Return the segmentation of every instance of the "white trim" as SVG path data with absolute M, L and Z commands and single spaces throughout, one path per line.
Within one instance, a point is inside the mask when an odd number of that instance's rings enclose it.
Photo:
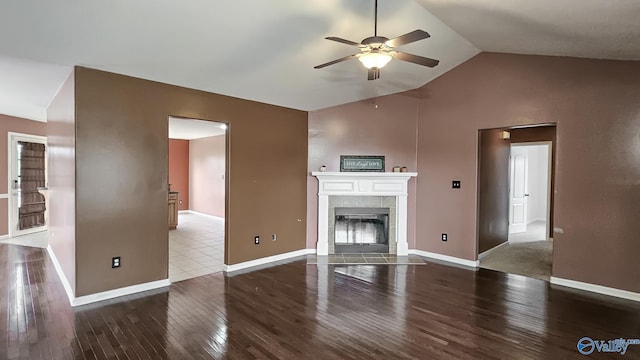
M 171 284 L 170 279 L 163 279 L 161 280 L 133 285 L 116 289 L 106 291 L 74 298 L 71 302 L 71 306 L 73 307 L 110 299 L 123 296 L 170 286 Z
M 308 255 L 312 255 L 317 253 L 316 249 L 314 248 L 307 248 L 306 250 L 306 254 Z
M 498 249 L 504 246 L 509 244 L 508 240 L 494 247 L 483 252 L 478 255 L 478 260 L 482 260 L 485 257 L 496 251 Z
M 302 249 L 294 251 L 270 256 L 248 261 L 230 265 L 225 264 L 225 269 L 223 270 L 227 273 L 236 271 L 248 268 L 267 264 L 278 261 L 305 255 L 309 254 L 308 250 L 314 250 L 312 249 Z
M 318 216 L 317 255 L 328 255 L 329 225 L 333 219 L 329 219 L 329 196 L 395 196 L 396 208 L 395 214 L 396 248 L 396 254 L 400 256 L 408 255 L 407 227 L 408 209 L 408 181 L 419 174 L 415 172 L 314 172 L 310 174 L 318 179 Z
M 63 271 L 61 266 L 50 244 L 47 247 L 47 252 L 62 283 L 69 300 L 69 302 L 73 307 L 73 299 L 75 298 L 73 290 L 66 276 Z
M 479 267 L 479 260 L 470 260 L 441 254 L 435 253 L 414 249 L 410 249 L 408 254 L 413 254 L 425 257 L 443 261 L 454 263 L 465 266 L 475 268 Z
M 24 230 L 17 230 L 17 219 L 14 219 L 18 212 L 17 208 L 15 197 L 11 197 L 8 195 L 12 192 L 13 176 L 14 175 L 13 168 L 17 155 L 14 148 L 14 142 L 21 141 L 29 141 L 41 143 L 46 146 L 45 157 L 45 186 L 48 186 L 48 142 L 46 136 L 37 135 L 22 133 L 7 131 L 7 195 L 9 200 L 8 203 L 8 228 L 10 237 L 25 235 L 49 229 L 47 224 L 37 228 Z
M 189 213 L 197 215 L 214 219 L 219 220 L 225 220 L 223 219 L 225 218 L 207 214 L 192 210 L 180 210 L 179 213 Z
M 160 280 L 106 291 L 79 297 L 75 297 L 73 290 L 63 270 L 50 245 L 48 245 L 47 252 L 62 283 L 69 300 L 70 305 L 73 307 L 118 297 L 168 286 L 172 283 L 167 279 Z
M 7 234 L 3 235 L 0 235 L 0 240 L 5 240 L 10 238 L 11 237 Z
M 550 281 L 551 284 L 573 288 L 587 291 L 602 294 L 635 301 L 640 301 L 640 293 L 633 292 L 609 287 L 593 284 L 551 276 Z
M 0 199 L 9 199 L 9 194 L 7 193 L 3 194 L 0 194 Z

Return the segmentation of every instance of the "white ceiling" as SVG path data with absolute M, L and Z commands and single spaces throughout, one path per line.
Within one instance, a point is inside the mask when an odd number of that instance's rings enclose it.
M 316 71 L 313 66 L 357 52 L 356 48 L 322 39 L 327 36 L 338 36 L 358 42 L 373 34 L 373 0 L 245 0 L 223 1 L 184 0 L 110 0 L 23 0 L 0 2 L 0 113 L 42 120 L 48 104 L 74 64 L 187 87 L 309 111 L 330 106 L 417 88 L 470 58 L 481 50 L 516 53 L 528 53 L 622 59 L 640 59 L 640 1 L 634 0 L 564 0 L 560 1 L 496 0 L 379 0 L 379 34 L 391 38 L 418 29 L 429 31 L 431 38 L 405 46 L 401 50 L 441 60 L 440 64 L 433 69 L 395 60 L 385 67 L 379 80 L 367 82 L 365 69 L 355 59 Z
M 398 61 L 385 66 L 380 80 L 366 81 L 366 70 L 355 59 L 323 69 L 312 69 L 316 65 L 357 52 L 357 48 L 325 40 L 325 36 L 339 36 L 359 42 L 373 33 L 373 0 L 284 0 L 274 1 L 252 0 L 216 1 L 188 0 L 109 0 L 22 0 L 2 2 L 0 6 L 0 55 L 65 66 L 79 65 L 302 110 L 311 110 L 416 88 L 479 53 L 476 48 L 437 19 L 413 0 L 381 0 L 379 12 L 379 34 L 392 38 L 420 28 L 429 32 L 432 38 L 402 47 L 406 51 L 441 60 L 440 65 L 433 69 Z M 39 92 L 40 82 L 26 79 L 24 84 Z M 0 81 L 3 91 L 11 92 L 10 84 Z M 24 102 L 32 101 L 26 96 Z
M 583 57 L 587 58 L 640 60 L 640 1 L 635 0 L 452 0 L 415 0 L 482 51 L 513 53 Z
M 168 138 L 173 139 L 191 140 L 226 134 L 226 125 L 222 123 L 192 119 L 169 117 Z

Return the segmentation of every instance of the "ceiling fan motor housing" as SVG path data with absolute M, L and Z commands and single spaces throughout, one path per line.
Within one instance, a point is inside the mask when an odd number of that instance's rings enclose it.
M 374 37 L 369 37 L 363 40 L 362 40 L 361 44 L 366 46 L 379 45 L 385 44 L 389 39 L 385 37 L 379 36 L 372 36 Z

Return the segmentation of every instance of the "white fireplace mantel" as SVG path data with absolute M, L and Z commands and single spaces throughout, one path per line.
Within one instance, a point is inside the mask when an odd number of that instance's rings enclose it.
M 312 172 L 311 175 L 317 177 L 319 182 L 318 201 L 318 230 L 317 255 L 328 255 L 329 203 L 329 196 L 394 196 L 396 200 L 396 234 L 397 244 L 396 253 L 400 256 L 408 256 L 407 227 L 407 208 L 408 182 L 411 177 L 415 177 L 419 174 L 412 172 L 400 172 L 396 173 L 382 172 Z

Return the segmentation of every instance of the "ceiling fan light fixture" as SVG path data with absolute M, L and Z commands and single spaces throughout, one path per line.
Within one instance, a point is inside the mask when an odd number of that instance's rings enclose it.
M 392 58 L 392 54 L 388 52 L 384 52 L 377 50 L 372 50 L 372 51 L 364 53 L 358 55 L 358 60 L 368 69 L 376 68 L 380 69 L 386 65 Z

